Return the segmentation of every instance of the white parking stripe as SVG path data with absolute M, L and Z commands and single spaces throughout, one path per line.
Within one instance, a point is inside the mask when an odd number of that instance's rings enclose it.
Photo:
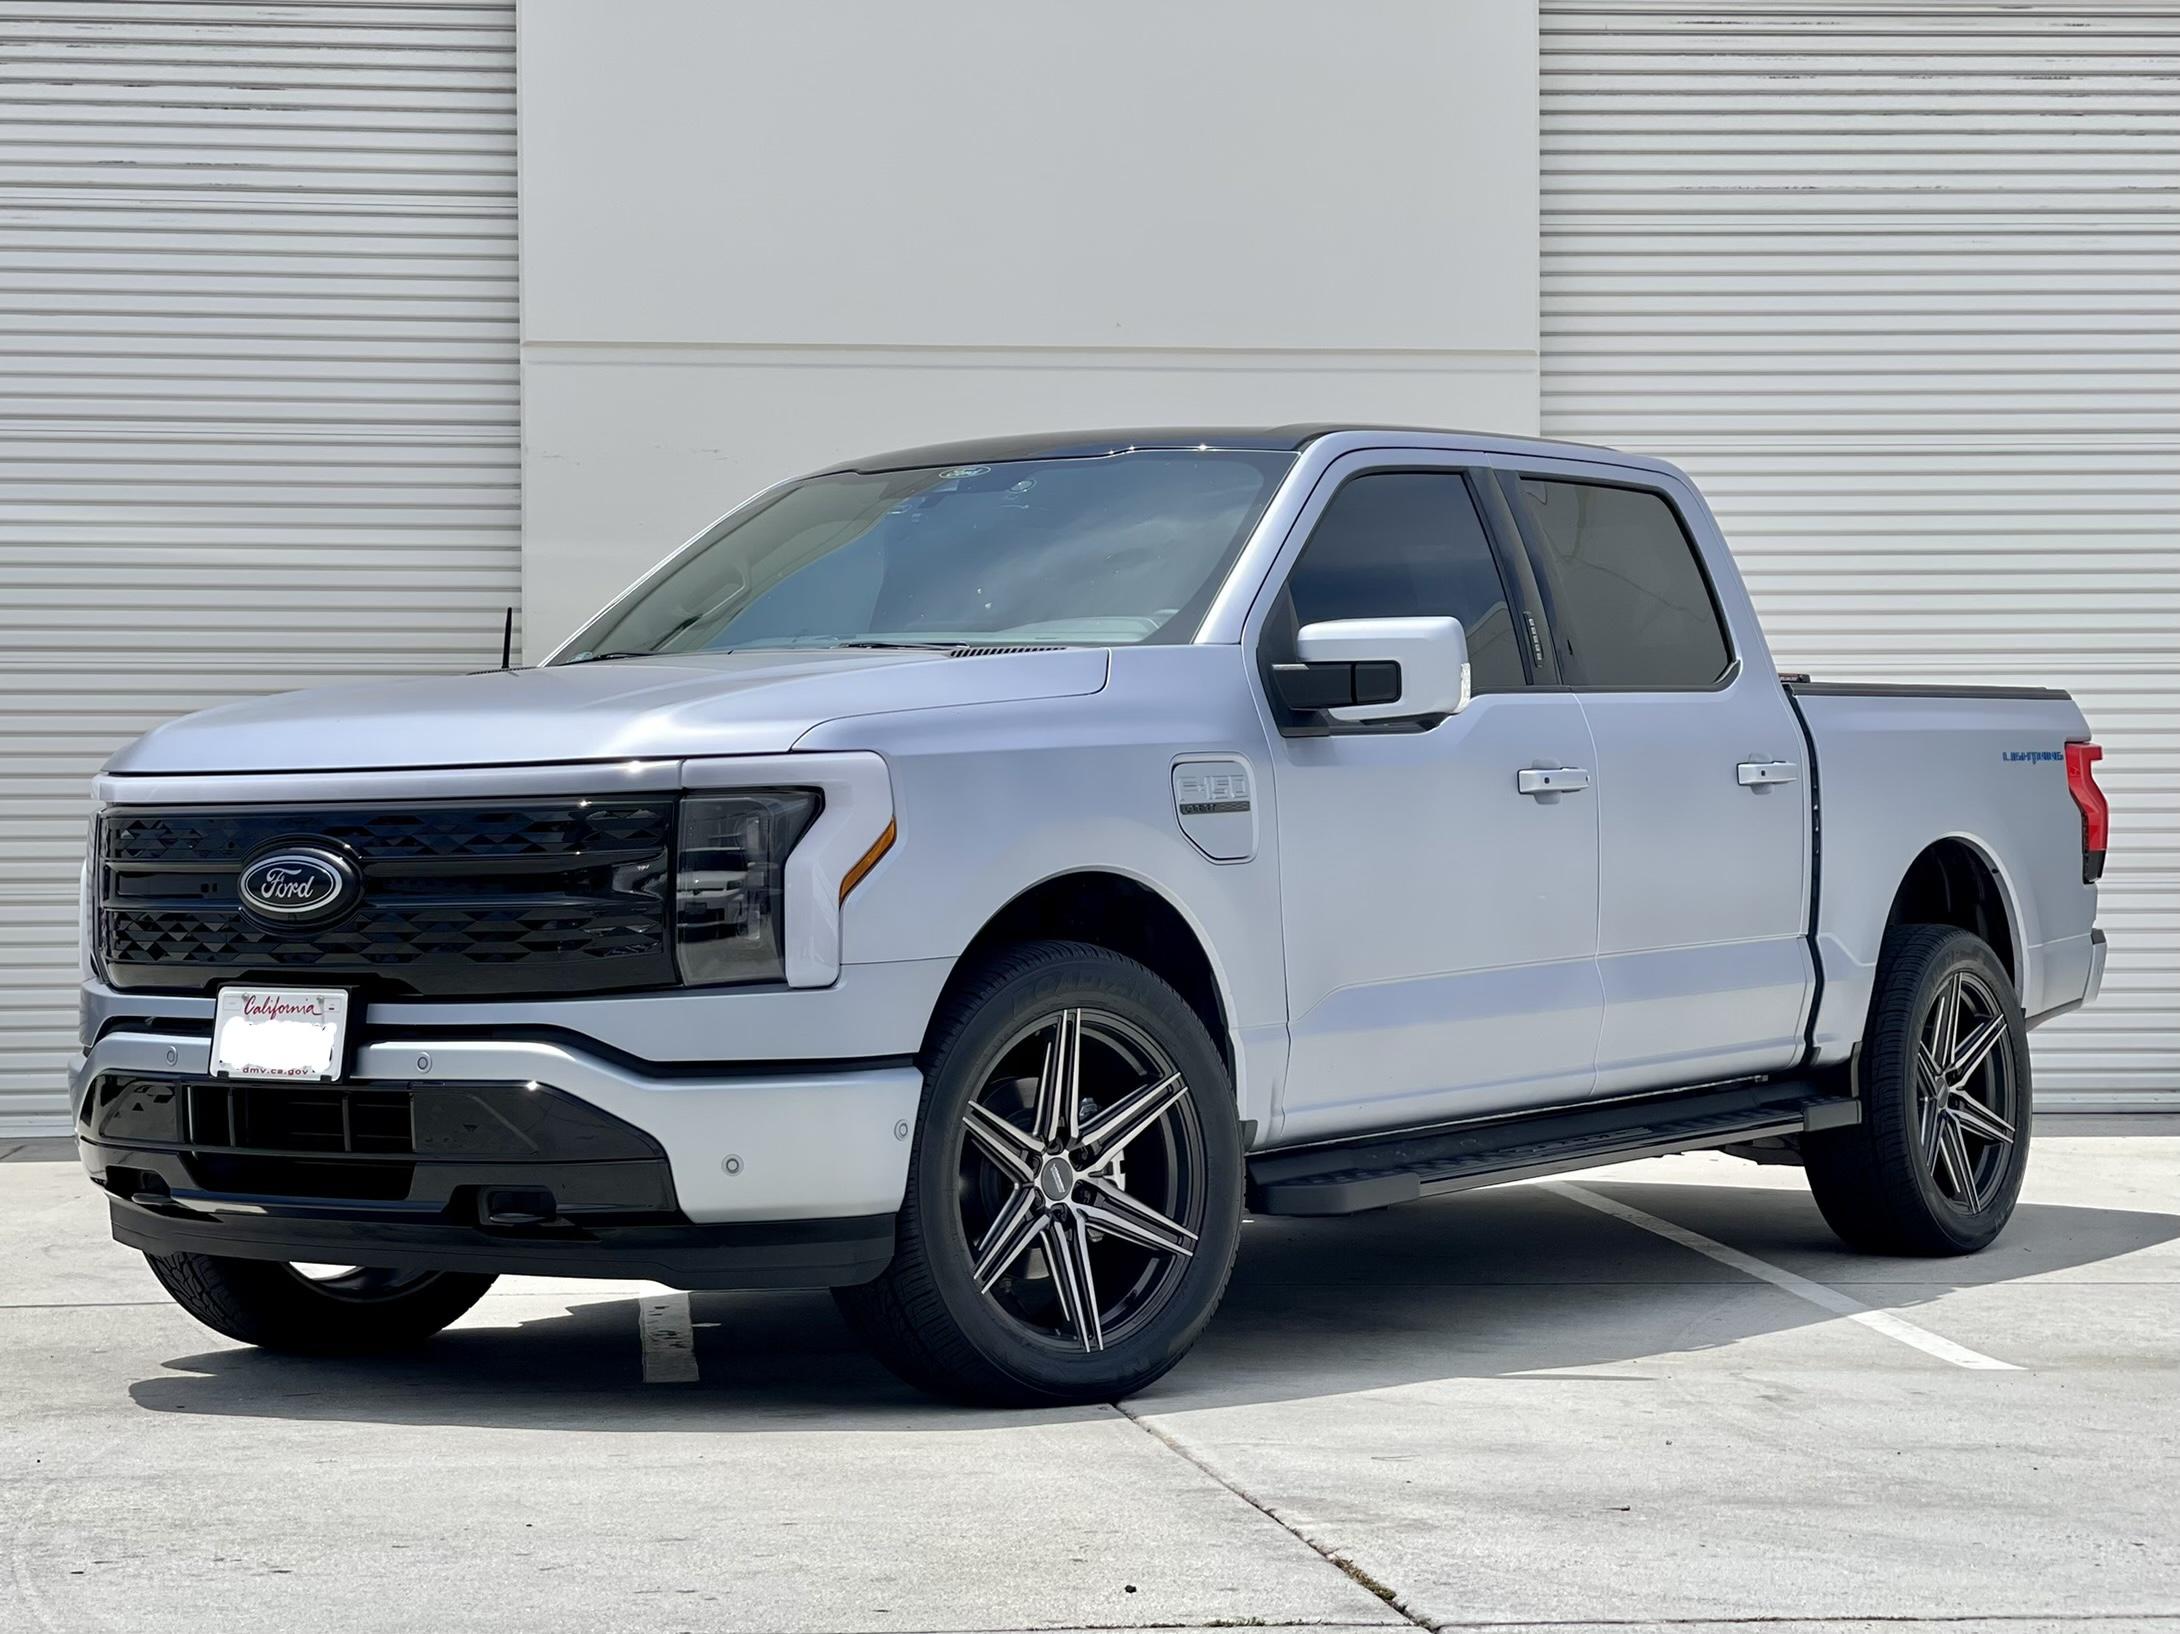
M 1598 1211 L 1640 1227 L 1930 1355 L 1960 1367 L 1981 1370 L 2020 1370 L 2014 1365 L 1959 1345 L 1889 1312 L 1871 1309 L 1844 1293 L 1768 1263 L 1695 1232 L 1570 1182 L 1546 1182 L 1551 1190 Z
M 693 1326 L 688 1295 L 680 1291 L 643 1296 L 638 1303 L 643 1381 L 648 1384 L 697 1382 L 699 1375 L 694 1347 Z

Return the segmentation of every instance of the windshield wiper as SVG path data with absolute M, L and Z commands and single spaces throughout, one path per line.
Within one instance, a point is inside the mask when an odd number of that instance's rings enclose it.
M 660 636 L 654 648 L 645 650 L 629 649 L 614 649 L 603 652 L 583 653 L 564 662 L 574 663 L 637 658 L 663 655 L 666 644 L 696 624 L 706 613 L 707 609 L 699 609 L 676 623 Z
M 859 638 L 838 641 L 832 644 L 832 649 L 885 650 L 926 650 L 949 651 L 970 644 L 957 639 L 910 640 L 895 639 Z

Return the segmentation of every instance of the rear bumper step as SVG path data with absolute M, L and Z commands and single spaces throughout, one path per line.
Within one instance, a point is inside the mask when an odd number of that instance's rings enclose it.
M 1860 1122 L 1861 1103 L 1813 1083 L 1773 1083 L 1698 1091 L 1443 1127 L 1403 1137 L 1263 1154 L 1249 1162 L 1251 1207 L 1266 1215 L 1326 1215 L 1358 1212 L 1441 1194 L 1642 1158 L 1725 1146 Z

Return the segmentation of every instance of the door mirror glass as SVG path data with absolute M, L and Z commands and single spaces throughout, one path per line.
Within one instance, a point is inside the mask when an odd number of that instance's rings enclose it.
M 1454 715 L 1466 708 L 1470 697 L 1470 667 L 1466 637 L 1460 621 L 1450 616 L 1344 619 L 1303 625 L 1296 638 L 1297 664 L 1274 666 L 1273 677 L 1284 704 L 1297 711 L 1320 711 L 1339 723 L 1358 723 Z

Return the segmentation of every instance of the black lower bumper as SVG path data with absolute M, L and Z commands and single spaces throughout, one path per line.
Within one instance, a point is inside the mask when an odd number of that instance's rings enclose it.
M 134 1075 L 101 1076 L 79 1110 L 79 1152 L 94 1181 L 108 1193 L 116 1240 L 149 1253 L 507 1274 L 646 1279 L 690 1289 L 842 1286 L 870 1280 L 889 1264 L 894 1247 L 894 1216 L 698 1224 L 681 1212 L 665 1152 L 643 1131 L 571 1096 L 525 1084 L 287 1086 Z
M 684 1289 L 814 1288 L 859 1284 L 880 1274 L 893 1256 L 895 1216 L 889 1214 L 847 1219 L 717 1224 L 586 1224 L 503 1229 L 408 1217 L 330 1219 L 232 1209 L 280 1208 L 278 1200 L 223 1200 L 212 1209 L 150 1208 L 113 1196 L 109 1199 L 114 1238 L 123 1244 L 153 1254 L 191 1253 L 252 1259 L 542 1276 L 645 1279 Z

